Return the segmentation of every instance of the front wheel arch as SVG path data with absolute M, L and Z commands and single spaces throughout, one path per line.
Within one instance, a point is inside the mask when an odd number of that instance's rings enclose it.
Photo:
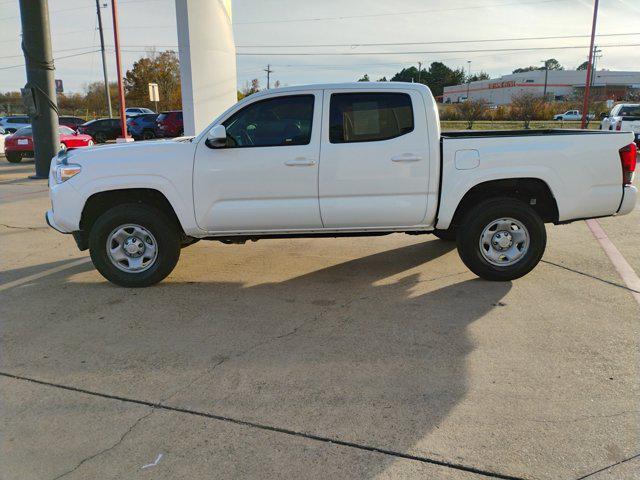
M 141 205 L 148 205 L 164 213 L 178 230 L 182 238 L 187 238 L 184 229 L 172 205 L 164 194 L 158 190 L 147 188 L 134 188 L 132 189 L 125 189 L 111 190 L 99 192 L 92 195 L 87 199 L 83 208 L 79 225 L 80 229 L 79 235 L 84 238 L 87 239 L 92 228 L 97 218 L 112 207 L 123 204 L 129 204 L 133 203 Z

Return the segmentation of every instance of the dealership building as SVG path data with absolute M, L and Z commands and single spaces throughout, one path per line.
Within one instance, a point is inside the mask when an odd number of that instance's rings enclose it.
M 545 73 L 548 73 L 546 80 L 546 92 L 548 96 L 559 101 L 569 99 L 576 95 L 581 96 L 585 87 L 586 71 L 568 70 L 537 70 L 507 75 L 494 79 L 477 81 L 466 84 L 444 87 L 442 99 L 443 103 L 459 103 L 467 98 L 486 101 L 492 105 L 510 104 L 513 97 L 523 92 L 532 92 L 542 95 L 545 90 Z M 603 100 L 611 99 L 615 101 L 623 100 L 632 92 L 640 92 L 640 72 L 622 71 L 610 71 L 603 70 L 594 72 L 591 93 L 592 99 Z

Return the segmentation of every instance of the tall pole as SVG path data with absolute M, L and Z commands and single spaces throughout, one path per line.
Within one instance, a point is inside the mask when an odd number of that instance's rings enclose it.
M 421 83 L 421 78 L 422 62 L 419 61 L 418 64 L 418 83 Z
M 23 36 L 22 43 L 26 67 L 27 84 L 24 89 L 27 96 L 32 98 L 35 109 L 29 112 L 33 133 L 35 160 L 35 175 L 30 178 L 41 179 L 48 178 L 51 159 L 55 156 L 59 149 L 58 112 L 54 81 L 54 74 L 55 70 L 52 53 L 48 6 L 47 0 L 20 0 L 21 23 Z
M 123 85 L 121 59 L 119 37 L 119 26 L 118 19 L 117 0 L 112 0 L 112 10 L 114 34 L 114 44 L 115 50 L 118 81 L 118 86 L 120 105 L 121 131 L 121 138 L 127 139 L 127 133 L 125 108 L 125 102 Z
M 587 123 L 589 98 L 591 82 L 591 76 L 593 65 L 594 46 L 598 12 L 599 0 L 595 0 L 593 16 L 591 37 L 589 55 L 586 76 L 584 98 L 582 115 L 581 128 L 585 130 Z
M 471 61 L 467 61 L 468 65 L 468 69 L 467 88 L 467 92 L 466 99 L 469 100 L 470 89 L 471 77 Z
M 267 89 L 270 89 L 270 74 L 274 72 L 274 71 L 270 69 L 270 63 L 265 70 L 264 68 L 264 70 L 267 74 Z
M 543 60 L 545 72 L 545 76 L 543 92 L 543 97 L 546 101 L 548 82 L 548 62 L 547 60 Z
M 113 117 L 110 91 L 109 87 L 107 67 L 103 29 L 101 11 L 100 0 L 96 0 L 96 4 L 98 23 L 99 32 L 101 48 L 103 70 L 105 89 L 105 98 L 107 105 L 109 118 Z

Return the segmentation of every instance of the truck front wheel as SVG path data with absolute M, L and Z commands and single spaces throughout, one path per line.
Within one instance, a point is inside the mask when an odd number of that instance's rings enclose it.
M 509 281 L 523 276 L 531 271 L 540 261 L 546 246 L 546 232 L 544 224 L 535 210 L 524 202 L 511 198 L 498 198 L 483 202 L 468 212 L 458 230 L 457 241 L 459 255 L 469 269 L 483 279 L 494 281 Z
M 138 204 L 123 204 L 112 208 L 98 218 L 91 229 L 89 237 L 90 254 L 95 267 L 110 282 L 125 287 L 145 287 L 158 283 L 171 273 L 178 261 L 180 254 L 180 237 L 177 229 L 166 215 L 155 208 Z

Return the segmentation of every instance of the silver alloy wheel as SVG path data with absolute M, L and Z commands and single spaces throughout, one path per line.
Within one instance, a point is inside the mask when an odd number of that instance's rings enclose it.
M 129 273 L 140 273 L 150 268 L 156 261 L 158 252 L 157 243 L 153 235 L 145 228 L 139 225 L 133 224 L 126 224 L 115 228 L 107 238 L 106 247 L 108 257 L 114 266 L 123 271 Z
M 530 236 L 528 231 L 524 225 L 519 221 L 512 218 L 502 218 L 491 221 L 483 230 L 479 242 L 480 251 L 484 259 L 492 265 L 501 267 L 513 265 L 522 259 L 527 252 L 530 245 Z

